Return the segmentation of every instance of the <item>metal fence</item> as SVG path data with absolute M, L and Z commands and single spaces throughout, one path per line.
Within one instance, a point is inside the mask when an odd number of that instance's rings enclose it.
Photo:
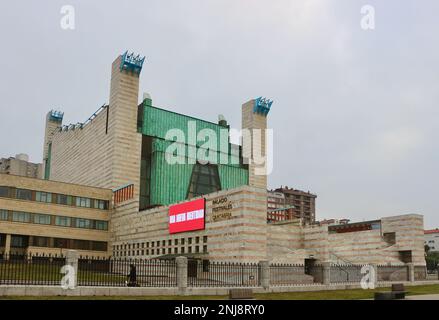
M 118 259 L 112 258 L 108 259 L 78 259 L 78 286 L 101 286 L 118 287 L 132 285 L 142 287 L 173 287 L 177 286 L 177 267 L 175 261 L 171 260 L 139 259 Z M 133 267 L 136 273 L 130 276 Z
M 414 269 L 414 280 L 416 281 L 420 281 L 427 280 L 427 267 L 425 266 L 415 266 Z
M 409 279 L 409 270 L 407 265 L 378 265 L 377 268 L 377 281 L 408 281 Z
M 189 261 L 188 268 L 188 286 L 193 287 L 255 287 L 260 286 L 260 268 L 259 264 L 245 263 L 212 262 L 205 260 L 203 261 Z
M 322 267 L 315 265 L 311 267 L 306 267 L 302 264 L 271 264 L 270 267 L 270 285 L 275 286 L 284 286 L 301 284 L 305 285 L 308 284 L 312 284 L 317 281 L 315 281 L 315 277 L 318 277 L 318 273 L 323 271 Z
M 176 265 L 175 261 L 162 260 L 123 259 L 81 258 L 78 261 L 77 286 L 111 286 L 118 287 L 127 286 L 131 281 L 133 285 L 144 287 L 173 287 L 177 286 L 176 269 Z M 11 254 L 9 255 L 3 255 L 0 260 L 0 284 L 21 285 L 60 285 L 64 274 L 61 273 L 61 269 L 66 263 L 65 256 L 49 255 L 21 255 Z M 129 276 L 132 266 L 135 266 L 135 275 Z
M 173 260 L 109 258 L 88 258 L 80 257 L 78 261 L 77 278 L 77 286 L 98 286 L 121 287 L 129 285 L 144 287 L 177 287 L 177 262 Z M 61 255 L 34 255 L 10 254 L 8 255 L 0 255 L 0 285 L 60 285 L 64 274 L 61 273 L 61 269 L 66 263 L 65 257 Z M 255 263 L 214 262 L 206 260 L 188 260 L 187 271 L 187 286 L 192 287 L 257 287 L 261 286 L 262 265 Z M 269 286 L 310 285 L 316 283 L 323 283 L 325 270 L 323 266 L 318 264 L 270 264 L 268 270 L 264 269 L 269 275 Z M 330 283 L 359 283 L 364 276 L 361 272 L 363 265 L 333 264 L 326 270 Z M 377 265 L 377 281 L 409 281 L 409 267 L 405 265 Z M 426 266 L 414 266 L 414 280 L 419 281 L 428 279 Z
M 60 285 L 60 282 L 63 275 L 60 272 L 61 267 L 65 264 L 65 257 L 58 255 L 34 255 L 14 254 L 3 254 L 0 260 L 0 284 L 7 285 Z
M 360 283 L 360 282 L 364 275 L 361 272 L 363 265 L 358 265 L 338 264 L 334 264 L 330 266 L 330 283 Z

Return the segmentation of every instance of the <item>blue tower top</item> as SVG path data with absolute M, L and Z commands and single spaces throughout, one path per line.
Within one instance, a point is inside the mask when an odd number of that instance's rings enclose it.
M 144 61 L 145 61 L 145 57 L 140 57 L 140 55 L 137 55 L 137 56 L 133 53 L 128 53 L 128 51 L 126 51 L 122 56 L 120 68 L 121 71 L 124 70 L 133 72 L 138 75 L 139 75 L 142 69 Z
M 58 122 L 62 122 L 64 113 L 60 111 L 55 110 L 51 110 L 49 113 L 49 119 L 52 121 Z
M 255 98 L 255 102 L 253 112 L 256 113 L 266 116 L 267 116 L 271 108 L 273 101 L 266 98 L 260 97 L 256 99 Z

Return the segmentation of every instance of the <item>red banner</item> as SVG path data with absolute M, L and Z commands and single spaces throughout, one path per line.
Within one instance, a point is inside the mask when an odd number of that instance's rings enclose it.
M 169 233 L 171 234 L 190 231 L 201 230 L 205 228 L 205 198 L 175 205 L 169 207 Z

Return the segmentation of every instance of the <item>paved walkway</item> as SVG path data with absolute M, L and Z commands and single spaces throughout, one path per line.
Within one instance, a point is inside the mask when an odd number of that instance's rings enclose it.
M 439 300 L 439 294 L 431 294 L 427 295 L 418 295 L 406 296 L 406 300 Z

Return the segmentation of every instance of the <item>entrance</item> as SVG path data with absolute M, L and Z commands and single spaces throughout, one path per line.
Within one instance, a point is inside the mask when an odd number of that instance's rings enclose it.
M 194 259 L 188 259 L 188 277 L 191 277 L 195 278 L 197 277 L 198 265 L 198 261 Z
M 307 259 L 305 259 L 305 274 L 310 275 L 312 274 L 312 270 L 315 264 L 316 260 L 317 259 L 311 258 Z

